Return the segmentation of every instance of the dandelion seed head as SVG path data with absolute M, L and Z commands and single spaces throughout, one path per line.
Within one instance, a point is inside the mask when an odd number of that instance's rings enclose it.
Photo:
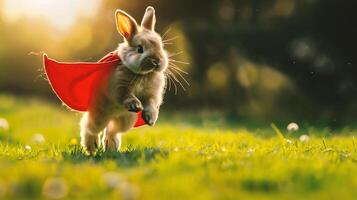
M 252 156 L 254 154 L 255 150 L 256 149 L 250 148 L 247 152 L 247 156 Z
M 38 133 L 37 133 L 33 135 L 32 140 L 33 142 L 37 144 L 41 144 L 45 143 L 45 138 L 42 134 Z
M 27 151 L 29 151 L 33 148 L 29 145 L 25 145 L 24 149 Z
M 310 138 L 308 135 L 304 134 L 305 135 L 301 135 L 299 138 L 300 141 L 303 142 L 307 142 L 311 139 Z
M 299 130 L 299 127 L 297 123 L 293 122 L 291 123 L 289 123 L 287 127 L 287 130 L 290 132 L 294 132 Z
M 7 120 L 3 118 L 0 118 L 0 130 L 5 130 L 5 131 L 9 129 L 9 124 Z

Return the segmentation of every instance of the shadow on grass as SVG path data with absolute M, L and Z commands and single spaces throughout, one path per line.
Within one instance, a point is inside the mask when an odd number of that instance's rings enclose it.
M 73 146 L 70 150 L 62 153 L 64 160 L 76 163 L 91 161 L 98 163 L 109 160 L 114 160 L 118 166 L 125 167 L 131 167 L 143 164 L 149 163 L 158 159 L 166 159 L 170 153 L 168 151 L 163 149 L 146 147 L 142 148 L 128 148 L 127 150 L 118 152 L 104 152 L 101 150 L 98 151 L 95 156 L 86 156 L 83 150 L 80 146 Z

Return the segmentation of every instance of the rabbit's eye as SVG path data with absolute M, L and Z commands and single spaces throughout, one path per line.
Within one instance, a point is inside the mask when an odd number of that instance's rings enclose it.
M 139 45 L 137 47 L 137 52 L 139 53 L 143 53 L 144 51 L 143 46 Z

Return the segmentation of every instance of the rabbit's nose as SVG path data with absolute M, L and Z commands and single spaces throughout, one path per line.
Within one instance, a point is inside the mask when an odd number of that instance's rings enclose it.
M 160 65 L 160 61 L 159 57 L 155 56 L 152 56 L 150 59 L 151 64 L 155 67 L 159 67 Z
M 160 66 L 160 62 L 154 59 L 152 61 L 151 59 L 152 66 L 153 64 L 155 68 L 156 67 Z

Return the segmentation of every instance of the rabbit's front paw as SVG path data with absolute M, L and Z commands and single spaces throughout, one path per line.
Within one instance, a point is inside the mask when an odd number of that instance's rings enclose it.
M 158 111 L 157 109 L 149 108 L 145 108 L 142 113 L 142 118 L 144 119 L 145 123 L 149 125 L 150 126 L 154 125 L 157 120 L 158 116 Z
M 124 101 L 124 105 L 127 110 L 131 112 L 138 112 L 143 110 L 143 107 L 141 101 L 136 98 L 129 98 Z

